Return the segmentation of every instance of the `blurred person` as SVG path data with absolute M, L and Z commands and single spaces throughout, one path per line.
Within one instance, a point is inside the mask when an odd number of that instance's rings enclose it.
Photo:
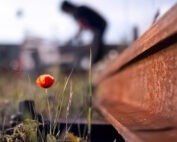
M 104 54 L 104 49 L 103 38 L 107 25 L 107 23 L 105 19 L 97 12 L 91 8 L 84 5 L 78 6 L 74 4 L 69 1 L 63 1 L 61 5 L 61 10 L 69 14 L 74 17 L 74 19 L 78 22 L 79 26 L 79 30 L 75 37 L 79 37 L 82 31 L 87 29 L 91 31 L 92 32 L 94 37 L 93 36 L 92 47 L 92 62 L 93 64 L 99 61 L 103 58 Z

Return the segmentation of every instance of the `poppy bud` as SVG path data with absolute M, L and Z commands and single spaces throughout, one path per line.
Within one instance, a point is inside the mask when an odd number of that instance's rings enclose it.
M 48 88 L 52 86 L 54 82 L 54 79 L 51 75 L 47 74 L 42 74 L 44 75 L 40 75 L 36 80 L 37 85 L 43 88 Z

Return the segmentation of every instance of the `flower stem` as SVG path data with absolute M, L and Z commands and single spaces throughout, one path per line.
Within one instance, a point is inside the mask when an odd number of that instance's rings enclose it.
M 52 129 L 51 126 L 52 128 L 51 123 L 51 113 L 50 104 L 48 96 L 48 90 L 46 88 L 45 91 L 47 98 L 47 104 L 49 115 L 49 119 L 50 131 L 50 135 L 52 130 L 50 129 Z

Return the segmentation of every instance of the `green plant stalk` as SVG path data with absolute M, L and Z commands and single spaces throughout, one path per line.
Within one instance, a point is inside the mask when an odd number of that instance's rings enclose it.
M 57 126 L 57 119 L 59 116 L 61 112 L 62 106 L 64 99 L 64 94 L 66 90 L 67 86 L 73 72 L 73 68 L 72 70 L 68 77 L 67 78 L 66 82 L 64 86 L 63 91 L 61 95 L 62 99 L 61 97 L 61 101 L 62 102 L 58 103 L 57 110 L 54 121 L 53 134 L 55 133 L 55 130 Z
M 3 118 L 2 130 L 4 133 L 4 128 L 6 121 L 6 117 L 5 114 Z
M 71 104 L 72 100 L 73 93 L 72 86 L 72 81 L 70 84 L 70 88 L 69 99 L 66 112 L 66 135 L 68 131 L 68 118 Z
M 90 53 L 89 68 L 89 80 L 88 78 L 89 82 L 88 81 L 89 85 L 89 94 L 88 98 L 89 96 L 88 101 L 89 101 L 88 104 L 88 115 L 87 113 L 88 117 L 87 115 L 88 127 L 88 133 L 87 131 L 88 137 L 88 141 L 92 141 L 90 140 L 91 138 L 90 139 L 91 135 L 91 125 L 92 121 L 91 123 L 92 119 L 92 51 L 90 47 Z
M 49 121 L 50 127 L 50 135 L 52 133 L 51 130 L 52 132 L 51 128 L 52 130 L 51 121 L 51 114 L 50 105 L 48 97 L 48 91 L 49 90 L 45 89 L 45 92 L 47 96 L 47 104 L 49 115 L 49 119 L 50 123 Z

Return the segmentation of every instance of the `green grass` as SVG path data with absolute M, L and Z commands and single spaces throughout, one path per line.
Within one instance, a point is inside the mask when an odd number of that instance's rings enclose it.
M 72 101 L 69 112 L 69 118 L 74 118 L 75 120 L 78 116 L 81 118 L 86 118 L 87 114 L 87 97 L 89 89 L 88 80 L 88 73 L 73 73 L 71 76 L 67 85 L 66 84 L 66 83 L 68 76 L 67 74 L 62 74 L 56 67 L 54 68 L 50 68 L 47 73 L 49 73 L 54 76 L 56 82 L 55 83 L 52 87 L 48 89 L 48 95 L 45 95 L 45 93 L 44 89 L 38 87 L 35 82 L 36 78 L 32 78 L 32 77 L 26 74 L 20 79 L 16 78 L 13 74 L 14 73 L 1 73 L 0 78 L 1 78 L 0 83 L 0 124 L 1 126 L 4 119 L 5 117 L 6 123 L 8 123 L 10 119 L 10 115 L 15 114 L 17 113 L 18 109 L 18 103 L 23 100 L 28 99 L 34 100 L 35 102 L 35 108 L 36 112 L 42 113 L 42 114 L 45 119 L 49 119 L 49 113 L 47 108 L 46 107 L 47 101 L 46 103 L 47 98 L 45 97 L 48 97 L 50 105 L 51 115 L 52 119 L 54 119 L 56 114 L 56 107 L 61 104 L 62 96 L 62 92 L 64 97 L 63 98 L 63 102 L 61 108 L 60 118 L 65 118 L 66 116 L 66 111 L 68 103 L 70 91 L 70 82 L 72 82 L 72 88 L 73 94 Z M 63 89 L 65 85 L 66 85 L 66 88 L 64 92 L 64 94 Z
M 52 142 L 55 142 L 51 139 L 55 138 L 53 136 L 57 123 L 62 117 L 66 122 L 66 128 L 70 128 L 67 124 L 68 120 L 72 120 L 72 122 L 77 121 L 77 119 L 87 120 L 88 133 L 85 135 L 88 142 L 90 141 L 91 129 L 92 118 L 101 118 L 95 111 L 92 111 L 91 101 L 92 99 L 91 66 L 89 72 L 81 73 L 76 73 L 72 72 L 69 74 L 64 74 L 59 71 L 56 67 L 50 69 L 45 73 L 48 73 L 54 77 L 55 81 L 54 85 L 47 89 L 41 88 L 37 86 L 36 82 L 36 78 L 32 77 L 25 73 L 22 78 L 18 78 L 12 73 L 4 73 L 0 75 L 1 78 L 0 83 L 0 125 L 2 126 L 6 124 L 8 125 L 10 121 L 10 116 L 13 114 L 17 114 L 18 110 L 18 105 L 20 101 L 27 100 L 34 100 L 35 104 L 35 109 L 36 113 L 41 113 L 44 120 L 48 120 L 55 123 L 50 123 L 50 132 L 47 136 L 47 139 Z M 68 130 L 66 129 L 65 135 L 67 136 L 63 139 L 75 139 L 71 141 L 79 141 L 80 137 L 77 137 L 68 132 Z M 25 128 L 29 126 L 22 124 Z

